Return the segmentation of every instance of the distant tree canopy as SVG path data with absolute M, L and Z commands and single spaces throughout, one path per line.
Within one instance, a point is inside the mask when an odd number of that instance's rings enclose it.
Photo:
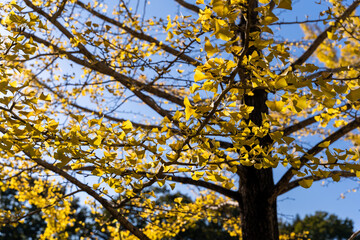
M 17 199 L 17 192 L 13 189 L 9 189 L 0 192 L 0 209 L 16 212 L 23 211 L 24 215 L 19 217 L 15 222 L 10 220 L 0 227 L 0 240 L 38 240 L 47 228 L 47 222 L 45 218 L 46 216 L 42 213 L 42 209 L 36 207 L 36 205 L 22 202 Z M 80 204 L 79 199 L 75 198 L 71 203 L 71 212 L 70 217 L 76 219 L 73 225 L 69 225 L 65 230 L 67 233 L 69 240 L 77 240 L 81 238 L 92 237 L 101 240 L 109 240 L 110 234 L 102 229 L 102 227 L 94 221 L 95 216 L 92 215 L 89 209 Z
M 321 211 L 317 211 L 314 215 L 307 215 L 302 219 L 297 215 L 294 220 L 290 223 L 280 223 L 279 228 L 281 234 L 285 234 L 289 235 L 292 233 L 296 233 L 301 234 L 305 232 L 308 237 L 313 240 L 347 240 L 352 234 L 354 230 L 353 227 L 353 221 L 347 218 L 343 220 L 336 215 Z M 359 237 L 355 239 L 360 239 Z
M 71 234 L 69 228 L 78 223 L 72 209 L 73 199 L 81 193 L 89 197 L 87 204 L 94 222 L 112 239 L 143 240 L 171 239 L 196 226 L 213 226 L 216 234 L 226 230 L 227 236 L 245 240 L 279 240 L 277 208 L 278 197 L 298 187 L 310 188 L 315 181 L 360 178 L 360 111 L 360 57 L 360 19 L 357 13 L 360 0 L 305 1 L 311 6 L 320 6 L 312 19 L 297 18 L 295 11 L 283 18 L 282 12 L 296 10 L 300 1 L 284 0 L 10 0 L 0 2 L 0 186 L 3 192 L 14 193 L 19 202 L 39 209 L 46 226 L 39 239 L 68 239 Z M 157 204 L 158 196 L 153 187 L 160 186 L 176 189 L 181 184 L 195 188 L 192 202 L 181 196 L 174 198 L 172 203 Z M 0 225 L 21 224 L 30 209 L 20 208 L 0 209 Z M 284 39 L 284 26 L 291 26 L 299 31 L 290 42 Z M 287 168 L 275 182 L 274 170 Z M 225 211 L 230 204 L 236 214 L 230 214 Z M 300 34 L 299 24 L 305 36 Z

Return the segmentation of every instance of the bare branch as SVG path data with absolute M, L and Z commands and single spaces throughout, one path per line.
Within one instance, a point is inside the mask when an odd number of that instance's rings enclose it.
M 129 89 L 140 99 L 150 107 L 162 116 L 166 116 L 170 119 L 172 119 L 172 114 L 168 111 L 160 107 L 154 100 L 154 99 L 143 93 L 143 90 L 155 95 L 160 94 L 159 97 L 163 96 L 163 97 L 175 103 L 179 103 L 180 107 L 184 105 L 182 99 L 148 85 L 146 85 L 134 79 L 128 77 L 122 74 L 118 73 L 106 65 L 99 62 L 92 64 L 87 61 L 83 59 L 80 59 L 69 53 L 58 48 L 57 46 L 30 33 L 23 33 L 24 36 L 31 37 L 35 41 L 43 44 L 48 47 L 51 46 L 54 50 L 66 55 L 68 59 L 78 64 L 98 72 L 113 77 L 122 84 Z M 134 86 L 138 85 L 138 88 L 134 88 Z M 167 96 L 170 98 L 168 99 Z
M 152 108 L 162 116 L 166 116 L 170 119 L 172 118 L 170 113 L 162 108 L 150 97 L 144 94 L 143 94 L 141 90 L 144 90 L 157 96 L 166 96 L 165 99 L 169 98 L 168 100 L 173 102 L 181 106 L 184 106 L 183 99 L 162 91 L 151 86 L 137 81 L 117 72 L 109 67 L 108 65 L 102 62 L 97 61 L 95 56 L 88 51 L 85 46 L 80 43 L 76 46 L 79 50 L 90 62 L 83 60 L 78 62 L 86 62 L 86 65 L 80 64 L 82 65 L 99 72 L 113 77 L 130 90 L 145 103 L 152 107 Z M 28 0 L 24 0 L 27 5 L 43 16 L 47 19 L 53 24 L 70 40 L 75 37 L 62 25 L 56 20 L 54 20 L 46 13 L 39 8 L 34 5 Z M 140 89 L 133 89 L 135 83 Z M 47 42 L 47 46 L 55 46 L 52 44 Z M 63 53 L 69 56 L 66 52 Z M 59 52 L 61 51 L 56 47 Z
M 350 236 L 351 237 L 347 240 L 355 240 L 356 237 L 360 235 L 360 230 L 359 230 L 355 232 Z
M 128 120 L 126 119 L 118 118 L 107 114 L 101 113 L 99 112 L 72 102 L 65 98 L 65 96 L 60 93 L 49 86 L 35 77 L 34 79 L 36 83 L 37 83 L 55 95 L 60 99 L 66 99 L 67 103 L 72 106 L 83 111 L 97 115 L 99 117 L 103 117 L 109 120 L 117 122 L 124 122 Z M 133 122 L 132 121 L 132 125 L 137 128 L 138 127 L 145 129 L 148 129 L 161 128 L 161 126 L 155 125 L 144 124 Z
M 287 25 L 300 24 L 313 23 L 327 21 L 333 20 L 338 18 L 323 18 L 321 19 L 305 20 L 301 21 L 297 21 L 281 22 L 277 22 L 269 24 L 270 25 Z M 349 18 L 359 18 L 360 16 L 349 16 Z

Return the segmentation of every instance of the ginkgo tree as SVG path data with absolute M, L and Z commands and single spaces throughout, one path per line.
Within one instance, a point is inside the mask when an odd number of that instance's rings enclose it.
M 106 211 L 110 218 L 99 214 L 95 221 L 115 239 L 169 239 L 201 219 L 221 224 L 230 235 L 246 240 L 279 239 L 276 202 L 279 196 L 299 186 L 309 188 L 314 181 L 352 177 L 360 177 L 359 150 L 360 139 L 357 130 L 360 125 L 359 110 L 360 89 L 359 72 L 360 20 L 356 13 L 360 0 L 345 1 L 328 0 L 329 9 L 319 13 L 322 18 L 297 22 L 279 21 L 278 13 L 295 8 L 289 0 L 166 0 L 181 7 L 181 14 L 170 8 L 168 18 L 145 17 L 147 1 L 15 0 L 1 3 L 2 36 L 1 41 L 0 119 L 1 189 L 16 189 L 18 201 L 32 204 L 42 211 L 48 225 L 41 239 L 67 239 L 66 227 L 74 224 L 70 204 L 73 196 L 81 192 L 89 197 L 87 203 L 95 214 Z M 153 186 L 167 186 L 174 188 L 179 184 L 195 186 L 194 202 L 184 202 L 177 197 L 172 204 L 157 204 Z M 282 24 L 301 24 L 306 37 L 296 42 L 284 41 L 274 27 Z M 2 224 L 15 224 L 32 214 L 22 209 L 13 212 L 0 210 Z M 287 169 L 279 181 L 274 182 L 273 171 L 281 165 Z M 315 135 L 318 142 L 306 140 Z M 236 209 L 237 215 L 224 209 Z M 345 147 L 339 141 L 348 141 Z M 318 23 L 315 28 L 310 22 Z

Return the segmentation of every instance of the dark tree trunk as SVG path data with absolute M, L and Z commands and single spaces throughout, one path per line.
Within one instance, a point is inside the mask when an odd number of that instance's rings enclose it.
M 258 170 L 253 167 L 240 166 L 239 170 L 240 174 L 240 180 L 241 184 L 239 189 L 241 197 L 240 201 L 240 210 L 242 234 L 243 240 L 279 240 L 276 201 L 271 204 L 268 200 L 271 190 L 274 187 L 272 169 L 266 169 Z
M 240 178 L 239 187 L 239 199 L 242 235 L 242 240 L 278 240 L 279 238 L 276 201 L 270 202 L 269 199 L 274 188 L 273 172 L 272 168 L 262 169 L 257 169 L 252 166 L 244 166 L 240 165 L 238 169 L 238 174 Z M 239 28 L 240 45 L 246 48 L 246 42 L 256 40 L 251 38 L 251 33 L 260 31 L 259 27 L 258 14 L 254 9 L 258 6 L 258 0 L 248 0 L 248 10 L 243 12 Z M 263 121 L 263 114 L 268 114 L 268 108 L 266 104 L 267 96 L 267 92 L 263 89 L 253 89 L 251 94 L 245 94 L 242 101 L 248 106 L 255 107 L 247 120 L 247 124 L 251 121 L 258 126 L 261 126 Z M 241 81 L 251 84 L 252 70 L 243 66 L 241 77 Z M 270 136 L 268 135 L 257 139 L 259 145 L 266 149 L 272 142 Z M 249 56 L 256 50 L 261 57 L 261 50 L 256 49 L 254 45 L 250 45 L 245 54 Z M 246 36 L 244 29 L 249 29 L 250 35 Z M 261 161 L 261 156 L 256 155 L 257 161 Z M 246 146 L 248 152 L 252 146 Z M 247 36 L 250 39 L 246 40 Z M 251 158 L 256 156 L 249 156 Z
M 262 169 L 256 169 L 255 167 L 239 166 L 238 173 L 240 177 L 240 182 L 239 189 L 240 197 L 239 201 L 240 205 L 240 211 L 243 240 L 279 240 L 276 201 L 269 203 L 269 199 L 272 193 L 274 187 L 273 174 L 272 168 Z M 267 99 L 267 93 L 263 90 L 253 90 L 254 95 L 251 96 L 247 95 L 244 96 L 244 103 L 249 106 L 253 106 L 254 110 L 250 115 L 248 121 L 250 120 L 258 126 L 262 126 L 262 114 L 268 113 L 268 109 L 265 103 Z M 272 142 L 269 136 L 265 136 L 264 138 L 258 139 L 261 146 L 265 148 Z

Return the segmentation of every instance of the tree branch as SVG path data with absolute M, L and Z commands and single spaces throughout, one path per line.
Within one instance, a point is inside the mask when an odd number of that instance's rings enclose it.
M 231 190 L 225 188 L 220 186 L 213 183 L 200 180 L 194 180 L 191 178 L 186 177 L 174 176 L 164 174 L 164 176 L 168 176 L 170 181 L 171 181 L 188 184 L 200 187 L 203 187 L 207 189 L 212 190 L 223 195 L 233 199 L 233 200 L 237 201 L 239 198 L 239 193 L 235 191 Z
M 192 65 L 197 66 L 201 64 L 198 60 L 195 59 L 188 56 L 182 52 L 175 49 L 167 45 L 162 43 L 160 45 L 160 41 L 152 37 L 141 32 L 138 32 L 128 27 L 124 24 L 120 22 L 106 16 L 96 11 L 92 8 L 87 6 L 83 3 L 81 1 L 77 1 L 76 4 L 78 5 L 95 16 L 120 28 L 124 30 L 133 36 L 142 40 L 146 41 L 150 43 L 154 43 L 157 47 L 159 47 L 165 51 L 183 60 Z
M 306 119 L 290 126 L 286 127 L 283 131 L 285 136 L 289 135 L 299 130 L 316 122 L 315 117 L 321 115 L 319 114 L 312 117 Z M 343 111 L 345 111 L 351 108 L 351 104 L 348 103 L 348 104 L 338 107 L 338 109 L 343 109 L 344 107 L 347 108 Z
M 170 101 L 177 103 L 181 106 L 184 106 L 182 99 L 152 87 L 153 86 L 146 85 L 140 82 L 121 74 L 116 72 L 105 64 L 99 62 L 92 64 L 87 61 L 83 59 L 80 59 L 69 53 L 60 49 L 57 46 L 30 33 L 23 33 L 23 35 L 27 37 L 31 37 L 35 42 L 41 43 L 48 47 L 52 47 L 56 51 L 67 56 L 68 59 L 78 64 L 98 72 L 113 77 L 122 84 L 129 89 L 141 100 L 147 105 L 162 116 L 167 116 L 171 120 L 173 115 L 168 111 L 162 108 L 150 97 L 146 95 L 142 92 L 143 90 L 153 94 L 157 96 L 158 93 L 160 98 L 161 97 Z M 138 84 L 139 89 L 133 87 Z
M 96 111 L 80 105 L 76 103 L 71 102 L 63 95 L 46 84 L 38 79 L 39 78 L 34 77 L 33 80 L 40 85 L 55 95 L 60 99 L 66 99 L 66 101 L 69 105 L 88 113 L 94 114 L 99 117 L 103 117 L 109 120 L 117 122 L 124 122 L 128 120 L 126 119 L 118 118 L 113 116 Z M 133 126 L 137 128 L 138 127 L 145 129 L 149 129 L 150 130 L 156 128 L 162 128 L 161 126 L 155 125 L 144 124 L 133 122 L 131 122 Z
M 231 190 L 228 189 L 210 182 L 208 182 L 201 180 L 194 180 L 191 178 L 171 175 L 167 173 L 161 173 L 156 176 L 159 178 L 166 178 L 170 181 L 188 184 L 200 187 L 204 187 L 204 188 L 215 191 L 223 195 L 233 199 L 236 200 L 238 199 L 238 192 Z M 64 169 L 68 170 L 81 171 L 92 171 L 96 169 L 96 167 L 94 166 L 85 166 L 78 168 L 73 169 L 69 166 L 65 166 Z M 140 174 L 145 176 L 149 174 L 148 172 L 138 171 L 137 172 L 129 170 L 125 170 L 122 174 L 116 173 L 115 174 L 119 176 L 123 176 L 135 173 Z
M 298 179 L 295 180 L 288 183 L 284 189 L 283 187 L 283 191 L 278 194 L 281 195 L 299 186 L 299 182 L 303 180 L 308 180 L 313 179 L 311 180 L 317 181 L 329 178 L 335 175 L 337 175 L 343 177 L 356 177 L 356 175 L 357 174 L 346 171 L 331 171 L 329 175 L 325 177 L 313 176 L 309 176 Z
M 193 4 L 187 3 L 186 1 L 182 0 L 175 0 L 175 2 L 180 3 L 178 4 L 185 8 L 190 10 L 196 13 L 199 13 L 200 12 L 200 8 Z
M 122 226 L 123 226 L 133 234 L 142 240 L 150 240 L 147 236 L 136 227 L 115 209 L 114 209 L 108 201 L 102 197 L 91 188 L 87 185 L 81 182 L 61 169 L 38 158 L 32 158 L 29 153 L 23 152 L 30 158 L 39 165 L 63 177 L 75 185 L 98 201 L 106 210 L 108 210 L 111 215 L 119 221 Z
M 347 125 L 339 129 L 317 144 L 301 157 L 300 160 L 301 163 L 299 168 L 290 167 L 287 171 L 278 182 L 275 187 L 273 191 L 272 198 L 271 196 L 270 201 L 274 201 L 279 194 L 284 191 L 284 190 L 294 175 L 294 171 L 301 169 L 309 159 L 309 156 L 314 156 L 326 148 L 324 147 L 320 147 L 321 144 L 329 141 L 331 145 L 333 143 L 346 134 L 360 126 L 360 118 L 357 118 L 351 122 Z
M 347 240 L 355 240 L 356 237 L 360 235 L 360 230 L 359 230 L 355 232 L 350 236 L 351 237 Z
M 80 43 L 76 46 L 79 50 L 90 62 L 83 60 L 80 62 L 87 62 L 86 67 L 107 75 L 112 76 L 116 79 L 123 85 L 129 89 L 146 104 L 151 103 L 152 108 L 162 116 L 166 116 L 170 119 L 172 118 L 168 111 L 166 111 L 159 106 L 152 98 L 142 93 L 142 89 L 157 96 L 164 98 L 177 104 L 184 107 L 183 99 L 162 91 L 151 86 L 135 80 L 117 72 L 109 67 L 108 65 L 100 61 L 97 61 L 95 56 L 88 51 L 85 46 Z M 70 40 L 75 37 L 63 26 L 56 20 L 53 20 L 49 15 L 39 8 L 34 5 L 28 0 L 24 0 L 28 6 L 51 22 L 58 29 Z M 134 86 L 134 84 L 140 88 L 132 90 Z M 54 44 L 48 43 L 48 45 L 54 46 Z M 66 52 L 63 53 L 69 56 Z
M 355 64 L 357 65 L 352 65 L 344 67 L 332 68 L 328 68 L 324 70 L 320 71 L 317 72 L 307 76 L 305 76 L 305 80 L 308 80 L 316 78 L 322 76 L 322 74 L 327 73 L 338 73 L 344 71 L 348 71 L 352 69 L 358 69 L 360 68 L 360 64 Z
M 22 150 L 23 153 L 33 161 L 44 168 L 53 172 L 61 176 L 67 180 L 72 183 L 80 189 L 88 194 L 100 203 L 114 218 L 118 220 L 120 224 L 141 240 L 151 240 L 147 236 L 130 222 L 119 212 L 114 208 L 111 205 L 107 200 L 102 197 L 97 193 L 92 188 L 85 184 L 80 181 L 63 170 L 41 159 L 36 157 L 32 157 L 30 153 L 25 150 Z M 7 129 L 0 129 L 1 133 L 7 133 Z M 21 147 L 18 148 L 21 149 Z
M 68 0 L 63 0 L 60 5 L 58 11 L 56 12 L 52 15 L 52 19 L 56 20 L 62 13 L 66 5 L 67 1 Z
M 360 3 L 360 0 L 355 0 L 345 11 L 341 16 L 337 18 L 333 25 L 330 26 L 321 33 L 314 41 L 311 45 L 296 61 L 291 64 L 292 70 L 296 69 L 296 68 L 304 63 L 316 50 L 320 45 L 327 37 L 327 33 L 332 31 L 338 27 L 339 23 L 349 17 L 351 13 L 355 10 Z

